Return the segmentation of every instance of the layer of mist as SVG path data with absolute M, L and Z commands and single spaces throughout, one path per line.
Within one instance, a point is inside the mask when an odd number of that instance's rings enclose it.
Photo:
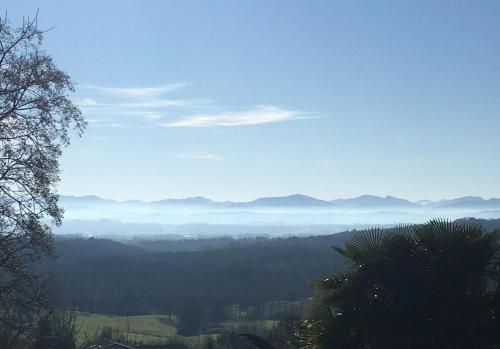
M 500 218 L 500 199 L 485 199 L 477 197 L 464 197 L 451 200 L 430 201 L 426 200 L 415 202 L 389 196 L 381 197 L 366 195 L 351 199 L 321 200 L 302 195 L 291 195 L 283 197 L 262 198 L 249 202 L 217 202 L 201 197 L 146 202 L 138 200 L 116 201 L 93 196 L 78 197 L 61 196 L 61 204 L 65 210 L 65 220 L 63 225 L 54 229 L 57 234 L 70 234 L 131 237 L 136 236 L 150 237 L 167 235 L 173 238 L 223 236 L 263 236 L 320 235 L 355 229 L 362 229 L 375 226 L 390 226 L 407 223 L 422 223 L 435 218 L 454 220 L 463 217 L 473 217 L 485 219 Z

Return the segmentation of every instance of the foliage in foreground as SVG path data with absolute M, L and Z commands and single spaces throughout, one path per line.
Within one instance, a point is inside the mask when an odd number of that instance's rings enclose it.
M 34 330 L 34 342 L 32 346 L 33 349 L 76 349 L 76 339 L 77 329 L 75 319 L 75 315 L 71 313 L 65 313 L 61 312 L 61 313 L 50 314 L 39 319 Z
M 46 287 L 47 278 L 34 272 L 33 265 L 53 255 L 52 233 L 46 220 L 50 220 L 57 225 L 61 224 L 63 210 L 58 206 L 55 186 L 59 180 L 59 160 L 63 148 L 69 144 L 70 130 L 74 128 L 77 134 L 82 134 L 86 124 L 78 107 L 66 95 L 74 90 L 70 77 L 55 65 L 50 55 L 43 51 L 41 44 L 44 32 L 37 28 L 36 16 L 34 20 L 25 20 L 19 28 L 13 27 L 6 18 L 0 18 L 0 297 L 0 339 L 2 348 L 7 348 L 21 336 L 26 336 L 41 309 L 49 309 L 49 299 Z
M 347 271 L 315 282 L 316 295 L 310 306 L 303 324 L 303 347 L 311 348 L 500 348 L 500 302 L 498 253 L 500 245 L 498 232 L 489 232 L 479 225 L 462 225 L 435 220 L 421 226 L 403 226 L 388 230 L 372 230 L 361 233 L 345 244 L 345 248 L 333 248 L 352 263 Z

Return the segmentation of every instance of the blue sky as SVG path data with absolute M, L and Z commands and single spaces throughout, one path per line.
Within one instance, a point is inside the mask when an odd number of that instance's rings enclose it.
M 78 195 L 94 194 L 115 199 L 154 199 L 200 195 L 219 200 L 249 200 L 257 197 L 301 193 L 327 199 L 365 194 L 392 195 L 415 199 L 453 197 L 464 195 L 500 196 L 500 39 L 500 2 L 494 1 L 77 1 L 13 1 L 4 5 L 13 23 L 39 9 L 39 25 L 49 29 L 44 44 L 55 60 L 79 84 L 74 98 L 90 121 L 85 137 L 75 140 L 63 155 L 60 193 Z

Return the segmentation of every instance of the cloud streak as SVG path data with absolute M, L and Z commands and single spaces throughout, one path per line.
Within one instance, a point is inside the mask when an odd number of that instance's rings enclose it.
M 93 90 L 102 93 L 120 96 L 129 97 L 135 97 L 139 98 L 144 97 L 155 97 L 163 95 L 167 93 L 175 91 L 183 88 L 189 85 L 188 83 L 180 82 L 174 83 L 154 86 L 144 87 L 112 87 L 108 86 L 88 85 L 84 85 L 80 86 L 80 88 Z
M 214 154 L 208 153 L 184 153 L 182 154 L 178 154 L 177 157 L 186 159 L 199 160 L 212 160 L 219 161 L 224 160 L 224 158 Z
M 316 118 L 313 114 L 271 105 L 259 105 L 243 109 L 229 109 L 209 99 L 197 98 L 168 98 L 165 94 L 185 87 L 187 84 L 183 82 L 153 86 L 137 87 L 115 87 L 92 85 L 82 85 L 79 90 L 77 103 L 94 127 L 129 128 L 145 128 L 158 127 L 173 128 L 232 127 L 252 125 L 260 125 L 294 120 Z
M 293 110 L 289 110 L 274 106 L 266 106 L 260 105 L 253 109 L 238 111 L 224 111 L 219 113 L 207 114 L 197 114 L 177 121 L 161 124 L 166 127 L 214 127 L 218 126 L 229 127 L 264 124 L 287 121 L 315 117 L 302 112 Z
M 207 108 L 212 104 L 212 100 L 204 99 L 156 99 L 144 101 L 130 102 L 123 101 L 113 102 L 98 102 L 92 98 L 83 98 L 85 99 L 75 101 L 79 106 L 90 112 L 98 112 L 101 114 L 128 115 L 140 115 L 144 113 L 151 113 L 151 110 L 161 111 L 170 110 L 194 111 Z

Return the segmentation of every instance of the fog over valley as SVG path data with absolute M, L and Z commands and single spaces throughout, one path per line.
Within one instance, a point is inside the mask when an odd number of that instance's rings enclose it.
M 141 236 L 161 236 L 180 237 L 213 236 L 227 235 L 232 236 L 249 236 L 262 235 L 271 236 L 328 234 L 353 229 L 362 229 L 373 226 L 389 226 L 406 223 L 423 223 L 432 218 L 457 219 L 464 217 L 491 219 L 500 217 L 500 199 L 469 196 L 452 199 L 411 201 L 390 196 L 383 197 L 367 195 L 346 199 L 322 200 L 303 195 L 296 194 L 282 197 L 266 197 L 247 202 L 218 202 L 202 197 L 193 197 L 182 199 L 169 199 L 148 202 L 139 200 L 117 201 L 94 196 L 60 196 L 60 202 L 65 211 L 65 219 L 63 225 L 55 229 L 56 233 L 61 234 Z

